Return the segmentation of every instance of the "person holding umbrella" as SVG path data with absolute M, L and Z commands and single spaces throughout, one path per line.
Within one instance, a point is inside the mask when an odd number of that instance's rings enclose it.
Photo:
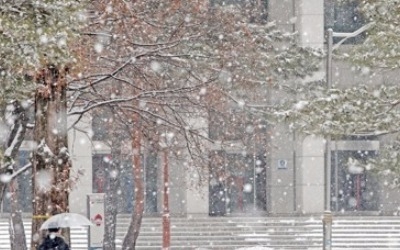
M 37 250 L 70 250 L 69 246 L 68 245 L 64 239 L 60 234 L 61 230 L 56 223 L 51 223 L 53 224 L 50 224 L 48 229 L 48 233 L 42 244 L 40 244 Z
M 65 212 L 67 213 L 62 213 L 54 215 L 50 217 L 41 225 L 40 230 L 47 230 L 48 233 L 42 244 L 36 250 L 70 250 L 70 248 L 60 233 L 62 228 L 69 228 L 90 226 L 94 225 L 89 219 L 84 216 L 80 214 L 74 213 L 69 213 Z

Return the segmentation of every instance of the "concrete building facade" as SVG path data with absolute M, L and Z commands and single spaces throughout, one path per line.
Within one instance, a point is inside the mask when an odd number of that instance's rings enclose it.
M 281 215 L 321 214 L 324 210 L 325 167 L 325 138 L 292 133 L 284 123 L 274 127 L 268 126 L 267 146 L 244 154 L 239 141 L 232 141 L 230 148 L 210 148 L 210 157 L 216 158 L 210 162 L 224 161 L 224 173 L 229 175 L 221 177 L 219 172 L 215 172 L 212 165 L 206 171 L 207 181 L 196 187 L 190 185 L 192 180 L 198 178 L 198 173 L 190 168 L 182 168 L 182 162 L 170 161 L 170 210 L 173 215 L 223 216 L 228 215 Z M 377 153 L 384 140 L 380 138 L 351 139 L 332 142 L 331 201 L 331 211 L 342 214 L 358 212 L 368 214 L 394 214 L 399 210 L 400 196 L 397 191 L 388 187 L 379 178 L 364 172 L 349 171 L 347 163 L 350 157 L 357 158 L 370 157 Z M 72 175 L 77 177 L 76 185 L 70 195 L 70 211 L 87 214 L 86 198 L 89 193 L 104 192 L 107 175 L 102 164 L 106 162 L 111 152 L 109 147 L 101 141 L 90 141 L 82 131 L 92 130 L 91 118 L 79 122 L 80 130 L 74 130 L 69 135 L 70 150 L 72 157 L 73 168 Z M 268 0 L 268 19 L 276 21 L 280 28 L 287 31 L 296 31 L 299 35 L 299 43 L 303 46 L 310 46 L 323 49 L 325 45 L 325 29 L 329 24 L 329 17 L 338 16 L 333 14 L 335 0 Z M 153 155 L 149 152 L 143 152 L 143 166 L 146 185 L 145 211 L 147 215 L 159 215 L 162 211 L 162 170 L 163 158 L 159 155 Z M 350 70 L 348 64 L 341 62 L 333 62 L 334 85 L 345 87 L 344 83 L 355 84 L 368 81 L 372 84 L 379 84 L 390 79 L 390 75 L 369 77 Z M 127 173 L 122 181 L 122 189 L 119 209 L 120 213 L 130 213 L 133 209 L 133 180 Z M 322 79 L 326 76 L 322 66 L 321 72 L 316 72 L 313 78 Z M 21 151 L 30 151 L 31 144 L 25 143 Z M 352 29 L 357 27 L 358 23 L 349 25 Z M 215 179 L 224 178 L 222 184 Z M 2 212 L 8 211 L 6 204 Z M 238 161 L 243 166 L 236 166 Z M 273 96 L 279 97 L 280 92 Z

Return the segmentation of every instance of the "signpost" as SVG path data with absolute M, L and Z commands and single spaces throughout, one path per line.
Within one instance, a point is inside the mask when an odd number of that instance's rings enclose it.
M 97 193 L 87 195 L 88 217 L 94 225 L 94 226 L 89 227 L 89 232 L 88 249 L 91 250 L 99 249 L 103 249 L 104 227 L 104 193 Z

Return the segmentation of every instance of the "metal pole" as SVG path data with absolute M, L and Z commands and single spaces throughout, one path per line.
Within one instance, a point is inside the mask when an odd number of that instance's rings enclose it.
M 326 138 L 326 146 L 325 179 L 325 188 L 324 192 L 325 204 L 325 211 L 323 217 L 323 250 L 330 250 L 332 241 L 332 223 L 331 200 L 331 137 L 329 134 Z M 372 22 L 367 24 L 355 31 L 351 33 L 340 33 L 334 32 L 331 28 L 327 30 L 327 47 L 326 70 L 326 75 L 327 85 L 328 91 L 332 86 L 332 54 L 333 50 L 338 48 L 341 44 L 349 38 L 354 37 L 369 29 L 376 24 Z M 344 37 L 333 47 L 333 36 L 338 37 Z M 337 168 L 338 166 L 336 157 L 335 163 Z M 337 150 L 336 145 L 334 150 Z M 337 174 L 335 178 L 337 179 Z M 337 152 L 334 153 L 337 155 Z
M 338 156 L 338 152 L 336 140 L 334 144 L 335 146 L 334 150 L 335 158 L 335 167 L 334 165 L 335 172 L 334 170 L 335 178 L 335 185 L 334 183 L 335 191 L 335 209 L 336 213 L 339 209 L 339 200 L 338 195 L 339 191 L 338 184 L 339 186 L 338 175 L 338 171 L 339 173 L 338 167 L 339 165 L 338 160 L 339 160 Z
M 327 31 L 327 56 L 326 69 L 326 73 L 327 87 L 329 90 L 332 86 L 332 60 L 333 42 L 333 31 L 330 27 Z
M 294 145 L 292 158 L 293 160 L 293 180 L 292 178 L 293 186 L 293 211 L 296 212 L 297 212 L 297 180 L 296 182 L 297 176 L 297 166 L 296 161 L 297 156 L 296 152 L 297 144 L 296 133 L 297 132 L 293 131 L 293 143 Z
M 324 207 L 325 211 L 323 217 L 323 250 L 330 250 L 332 243 L 332 224 L 331 199 L 331 154 L 331 137 L 329 134 L 326 139 L 326 144 L 325 179 L 325 186 L 324 184 L 325 190 L 324 195 L 325 205 Z M 328 91 L 332 86 L 332 59 L 333 37 L 333 30 L 328 28 L 327 35 L 327 52 L 326 71 L 326 75 L 327 85 Z
M 256 203 L 257 199 L 256 192 L 256 176 L 257 161 L 256 154 L 256 140 L 254 140 L 253 153 L 253 210 L 256 211 Z
M 331 240 L 332 234 L 332 220 L 333 220 L 331 211 L 325 211 L 323 217 L 323 236 L 324 234 L 323 249 L 326 250 L 330 250 L 332 247 L 332 238 Z

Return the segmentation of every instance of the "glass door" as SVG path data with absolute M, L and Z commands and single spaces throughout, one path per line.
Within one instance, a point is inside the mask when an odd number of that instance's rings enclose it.
M 266 187 L 265 164 L 261 157 L 255 157 L 254 155 L 228 154 L 222 151 L 212 152 L 210 159 L 210 174 L 209 193 L 210 215 L 220 215 L 235 214 L 250 213 L 254 211 L 265 211 L 266 207 Z

